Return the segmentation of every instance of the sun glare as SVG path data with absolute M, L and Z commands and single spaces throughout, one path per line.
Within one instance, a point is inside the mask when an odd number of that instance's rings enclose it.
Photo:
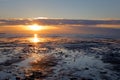
M 40 41 L 37 35 L 38 34 L 34 34 L 34 39 L 33 37 L 32 42 L 36 43 Z
M 39 25 L 31 25 L 29 26 L 28 26 L 30 30 L 37 31 L 42 30 L 43 27 Z

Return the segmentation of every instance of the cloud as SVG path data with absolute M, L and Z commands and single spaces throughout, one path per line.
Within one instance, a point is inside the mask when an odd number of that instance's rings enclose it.
M 114 28 L 120 28 L 120 20 L 77 20 L 63 19 L 0 19 L 0 25 L 4 26 L 5 25 L 29 25 L 33 24 L 46 25 L 61 25 L 76 26 L 83 26 L 92 27 L 90 26 L 95 27 L 99 27 Z
M 115 29 L 120 28 L 120 25 L 118 24 L 99 24 L 101 25 L 97 25 L 94 27 L 106 28 L 117 28 Z
M 0 25 L 4 25 L 2 26 L 7 25 L 25 25 L 30 23 L 30 20 L 28 19 L 1 19 L 0 21 Z

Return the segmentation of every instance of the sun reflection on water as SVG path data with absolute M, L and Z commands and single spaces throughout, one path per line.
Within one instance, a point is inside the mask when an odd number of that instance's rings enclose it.
M 36 43 L 40 42 L 40 41 L 37 34 L 34 34 L 34 38 L 31 39 L 32 42 Z

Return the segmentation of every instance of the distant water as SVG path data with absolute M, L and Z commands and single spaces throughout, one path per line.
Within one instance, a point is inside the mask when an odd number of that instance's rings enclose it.
M 44 38 L 57 38 L 55 37 L 63 38 L 61 37 L 65 38 L 69 38 L 82 39 L 97 39 L 95 38 L 100 39 L 120 39 L 120 35 L 118 34 L 114 35 L 116 34 L 114 33 L 110 35 L 108 34 L 109 35 L 104 34 L 106 35 L 102 34 L 46 34 L 48 35 L 44 34 L 38 34 L 39 37 Z M 26 38 L 33 37 L 34 34 L 23 34 L 25 35 L 21 34 L 0 34 L 0 38 Z
M 105 38 L 116 39 L 120 39 L 120 29 L 110 28 L 104 28 L 96 27 L 92 27 L 86 26 L 88 27 L 74 26 L 57 26 L 58 29 L 52 31 L 54 32 L 51 33 L 46 33 L 48 34 L 42 33 L 40 33 L 40 30 L 38 34 L 37 32 L 38 36 L 41 37 L 60 37 L 75 38 Z M 26 33 L 18 33 L 20 34 L 13 32 L 11 33 L 3 32 L 1 33 L 0 34 L 0 38 L 18 38 L 23 37 L 21 38 L 26 37 L 31 37 L 35 34 L 37 33 L 35 33 L 28 34 Z M 51 30 L 47 31 L 49 32 Z

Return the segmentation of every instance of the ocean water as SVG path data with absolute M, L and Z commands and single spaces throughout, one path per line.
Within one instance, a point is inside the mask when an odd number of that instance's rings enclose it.
M 51 25 L 49 28 L 48 32 L 46 34 L 46 30 L 40 31 L 33 31 L 32 33 L 28 32 L 27 33 L 23 32 L 20 31 L 19 33 L 14 31 L 6 31 L 4 28 L 3 30 L 0 34 L 0 80 L 10 79 L 11 80 L 64 80 L 120 80 L 120 34 L 120 29 L 110 28 L 104 28 L 88 27 L 61 25 L 63 26 L 55 26 L 53 27 L 57 27 L 51 31 Z

